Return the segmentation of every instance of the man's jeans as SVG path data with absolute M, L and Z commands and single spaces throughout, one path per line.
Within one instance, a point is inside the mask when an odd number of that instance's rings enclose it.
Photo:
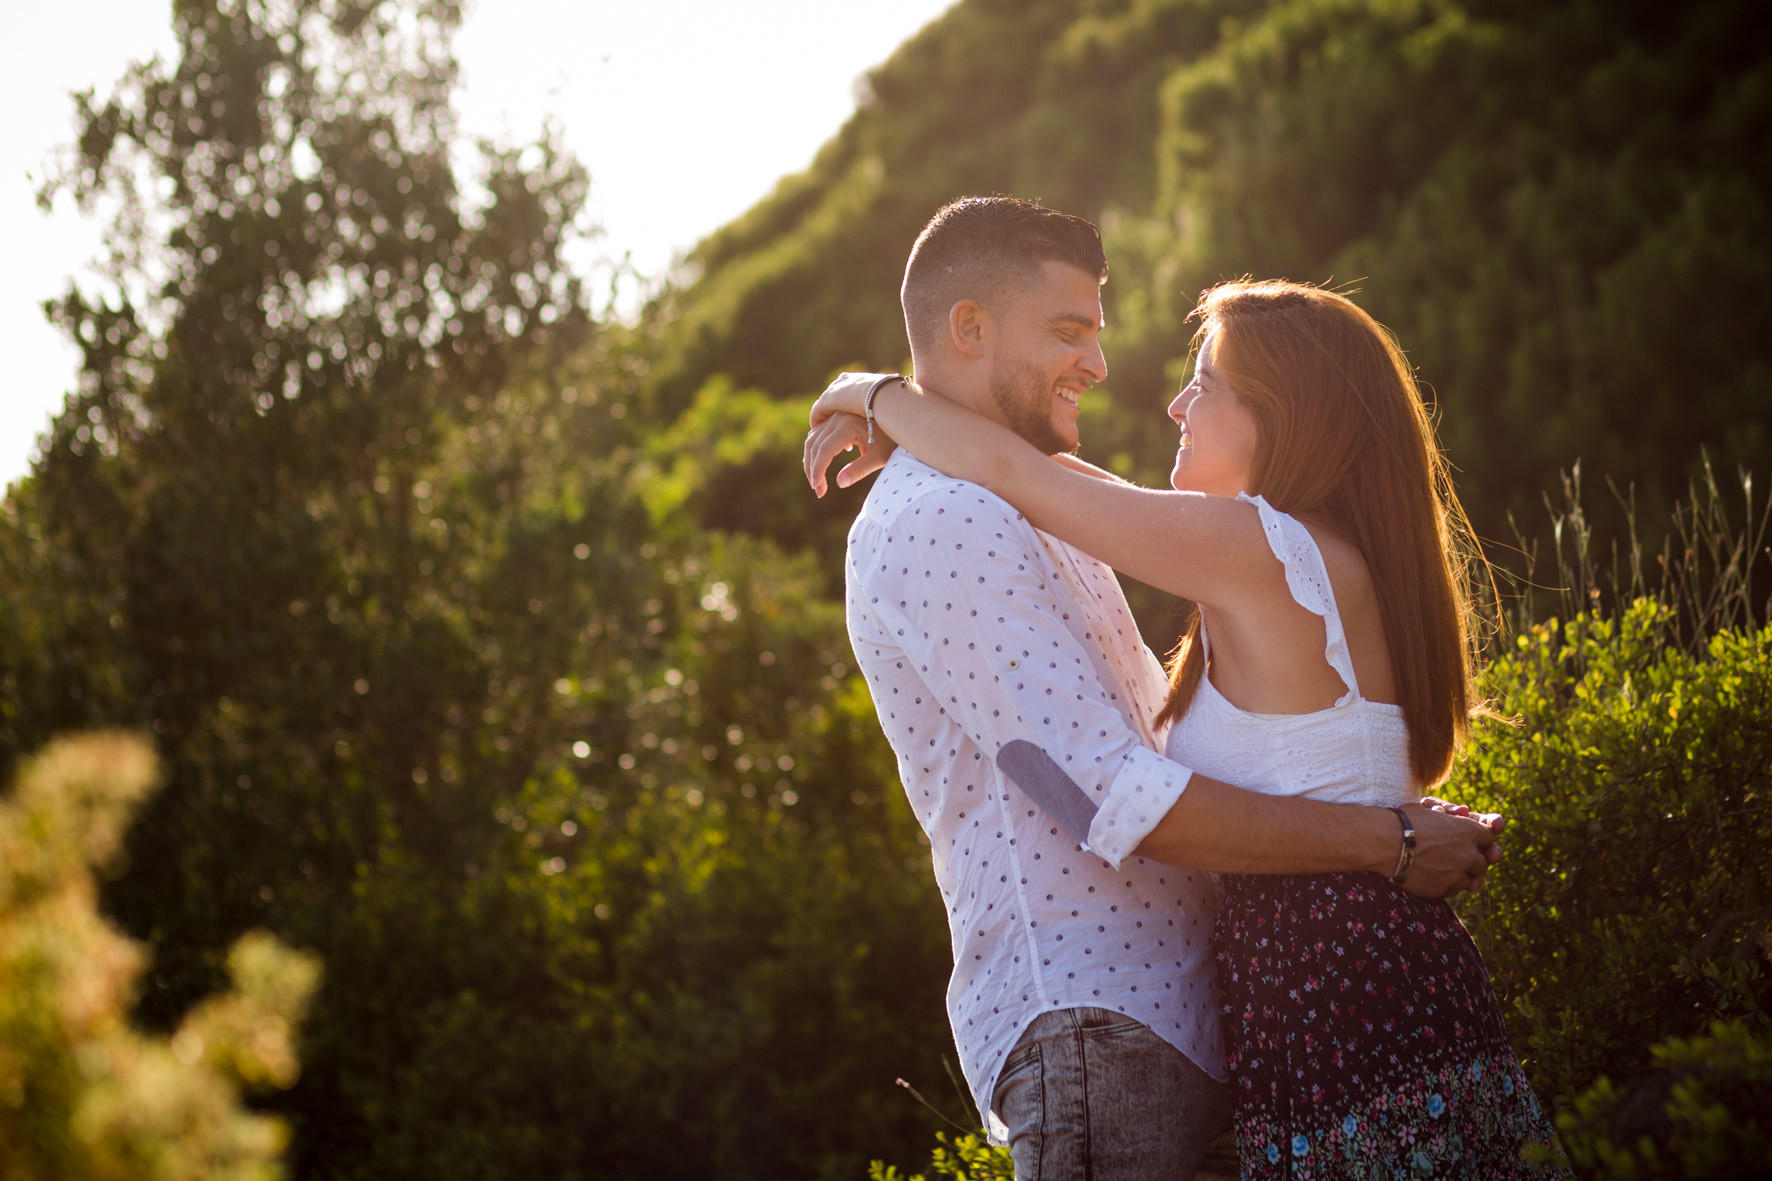
M 1084 1007 L 1049 1012 L 1035 1019 L 1007 1058 L 993 1097 L 994 1112 L 1007 1127 L 1017 1181 L 1185 1181 L 1192 1179 L 1211 1140 L 1223 1128 L 1231 1107 L 1230 1091 L 1144 1025 L 1116 1011 Z

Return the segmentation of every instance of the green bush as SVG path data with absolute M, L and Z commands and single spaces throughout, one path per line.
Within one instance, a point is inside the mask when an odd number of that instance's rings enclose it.
M 1558 1121 L 1572 1161 L 1582 1170 L 1625 1181 L 1641 1178 L 1737 1178 L 1772 1174 L 1772 1026 L 1737 1021 L 1715 1023 L 1706 1036 L 1665 1041 L 1652 1050 L 1654 1070 L 1623 1090 L 1604 1077 L 1579 1096 Z
M 977 1135 L 967 1134 L 951 1137 L 946 1132 L 936 1132 L 937 1146 L 933 1151 L 929 1174 L 918 1173 L 908 1176 L 879 1160 L 872 1162 L 868 1175 L 869 1181 L 927 1181 L 928 1177 L 951 1178 L 955 1181 L 1014 1181 L 1013 1163 L 1007 1149 L 994 1147 Z
M 223 1181 L 271 1181 L 284 1175 L 279 1158 L 288 1135 L 282 1121 L 246 1111 L 239 1096 L 242 1085 L 288 1088 L 299 1074 L 292 1036 L 319 973 L 314 957 L 290 951 L 262 932 L 241 938 L 227 960 L 234 988 L 200 1003 L 168 1038 L 142 1036 L 126 1019 L 143 956 L 99 916 L 93 871 L 113 859 L 133 809 L 159 777 L 145 743 L 113 734 L 59 741 L 26 766 L 15 789 L 0 805 L 0 1173 L 14 1181 L 177 1181 L 198 1176 Z
M 1693 1036 L 1721 1018 L 1761 1018 L 1772 1009 L 1772 979 L 1764 937 L 1772 905 L 1772 725 L 1772 628 L 1721 631 L 1694 655 L 1673 642 L 1671 607 L 1642 598 L 1613 620 L 1594 615 L 1531 627 L 1489 671 L 1490 691 L 1515 722 L 1484 724 L 1446 790 L 1448 796 L 1511 816 L 1503 861 L 1485 890 L 1460 907 L 1509 1012 L 1512 1040 L 1544 1098 L 1561 1107 L 1598 1077 L 1631 1078 L 1649 1066 L 1651 1046 L 1670 1038 Z

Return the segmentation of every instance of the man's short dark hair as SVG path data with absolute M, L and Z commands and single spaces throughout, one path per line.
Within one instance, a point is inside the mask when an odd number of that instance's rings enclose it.
M 940 208 L 920 234 L 908 259 L 901 295 L 909 335 L 914 346 L 934 339 L 944 329 L 953 304 L 970 298 L 991 311 L 1001 307 L 1005 300 L 1039 279 L 1042 263 L 1059 262 L 1105 281 L 1108 269 L 1098 229 L 1085 219 L 1013 197 L 966 197 Z

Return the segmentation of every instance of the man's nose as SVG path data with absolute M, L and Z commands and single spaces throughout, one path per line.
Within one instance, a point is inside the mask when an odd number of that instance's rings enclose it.
M 1100 383 L 1106 379 L 1108 368 L 1103 351 L 1099 343 L 1095 343 L 1085 354 L 1080 362 L 1080 366 L 1093 382 Z

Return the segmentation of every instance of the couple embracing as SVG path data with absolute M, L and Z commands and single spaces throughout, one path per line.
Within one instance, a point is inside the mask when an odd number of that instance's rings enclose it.
M 849 535 L 846 570 L 849 633 L 910 802 L 928 836 L 953 939 L 948 1007 L 965 1075 L 993 1138 L 1009 1144 L 1019 1180 L 1189 1178 L 1232 1109 L 1243 1177 L 1566 1176 L 1552 1130 L 1515 1060 L 1478 953 L 1443 898 L 1476 886 L 1495 857 L 1500 822 L 1422 796 L 1446 774 L 1476 704 L 1458 543 L 1462 517 L 1409 366 L 1387 332 L 1341 295 L 1285 282 L 1224 283 L 1202 296 L 1192 378 L 1168 407 L 1181 435 L 1169 492 L 1136 487 L 1075 458 L 1080 397 L 1105 376 L 1100 288 L 1108 272 L 1098 232 L 1087 221 L 1008 197 L 963 199 L 937 212 L 910 253 L 901 294 L 917 380 L 844 374 L 814 406 L 804 467 L 819 495 L 832 458 L 859 445 L 839 484 L 883 467 Z M 1138 633 L 1113 569 L 1195 603 L 1199 612 L 1165 675 Z

